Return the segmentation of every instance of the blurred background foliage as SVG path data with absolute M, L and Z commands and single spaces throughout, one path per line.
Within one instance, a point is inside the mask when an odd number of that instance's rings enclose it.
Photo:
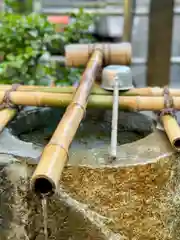
M 64 27 L 64 31 L 60 32 L 56 32 L 55 25 L 49 22 L 46 16 L 35 13 L 32 12 L 32 0 L 25 1 L 5 0 L 5 11 L 0 16 L 0 54 L 1 58 L 0 67 L 0 74 L 1 84 L 3 83 L 10 84 L 16 82 L 31 85 L 48 85 L 53 80 L 56 85 L 71 85 L 78 81 L 83 70 L 81 69 L 68 68 L 54 62 L 51 59 L 52 54 L 64 55 L 64 47 L 66 44 L 75 43 L 92 42 L 96 40 L 92 36 L 88 34 L 88 30 L 93 22 L 93 16 L 86 13 L 80 8 L 78 13 L 71 16 L 73 20 L 72 22 Z

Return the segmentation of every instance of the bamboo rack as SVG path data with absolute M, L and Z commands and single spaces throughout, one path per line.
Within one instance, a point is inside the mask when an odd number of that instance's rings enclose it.
M 109 63 L 116 64 L 114 63 L 123 64 L 130 64 L 131 60 L 131 44 L 129 43 L 109 44 L 96 43 L 92 44 L 80 44 L 68 45 L 65 47 L 66 63 L 67 64 L 79 66 L 80 66 L 82 63 L 85 67 L 89 60 L 95 50 L 101 51 L 103 56 L 103 64 L 108 64 Z M 31 101 L 26 101 L 28 96 L 27 97 L 27 93 L 23 98 L 21 103 L 21 99 L 20 102 L 16 101 L 15 99 L 14 103 L 17 105 L 26 105 L 39 106 L 43 102 L 42 98 L 44 98 L 44 96 L 37 96 L 37 94 L 33 93 L 34 99 L 31 103 Z M 1 125 L 1 121 L 0 124 L 2 130 L 17 112 L 15 111 L 12 112 L 10 109 L 7 109 L 7 111 L 3 111 L 2 127 Z M 6 93 L 4 93 L 0 94 L 0 95 L 4 97 L 1 99 L 1 103 L 5 100 L 9 101 L 9 95 L 11 99 L 10 103 L 14 101 L 12 100 L 13 96 L 12 94 L 10 95 L 9 93 L 15 90 L 17 90 L 17 84 L 15 88 L 15 89 L 14 89 L 12 85 L 10 89 L 7 88 L 8 94 L 8 98 L 6 98 L 7 91 Z M 101 67 L 100 66 L 97 70 L 96 78 L 101 71 Z M 86 74 L 88 74 L 87 71 L 91 71 L 89 66 L 88 70 L 86 70 Z M 20 99 L 23 95 L 17 97 Z M 18 84 L 19 89 L 22 89 L 23 87 L 20 88 Z M 48 105 L 49 105 L 49 98 L 47 106 Z M 54 102 L 52 105 L 49 106 L 54 106 Z M 94 81 L 93 83 L 91 88 L 93 87 Z M 91 62 L 89 62 L 93 65 L 91 60 Z M 52 85 L 54 84 L 52 81 Z M 27 87 L 26 85 L 26 89 L 27 91 Z M 35 88 L 38 92 L 37 88 Z M 31 96 L 30 99 L 32 100 Z M 56 89 L 55 86 L 54 89 Z M 45 101 L 46 102 L 47 98 Z M 6 114 L 3 113 L 8 113 Z
M 91 57 L 85 70 L 81 78 L 80 84 L 72 99 L 71 96 L 71 102 L 62 118 L 53 135 L 49 143 L 44 149 L 41 159 L 32 177 L 31 182 L 32 187 L 37 194 L 44 195 L 50 195 L 54 193 L 59 183 L 60 178 L 65 164 L 68 157 L 68 150 L 71 143 L 82 119 L 83 119 L 89 96 L 99 69 L 102 65 L 103 59 L 103 55 L 102 51 L 95 50 Z
M 17 92 L 35 92 L 54 93 L 71 94 L 73 93 L 78 89 L 72 86 L 64 87 L 50 86 L 52 87 L 44 86 L 30 86 L 22 85 L 21 87 L 20 85 L 16 91 Z M 157 87 L 148 87 L 144 88 L 134 88 L 127 91 L 120 91 L 120 93 L 118 93 L 122 96 L 163 96 L 163 88 Z M 92 89 L 91 95 L 112 95 L 112 91 L 108 91 L 101 88 L 96 84 L 95 84 Z M 180 89 L 176 89 L 170 88 L 169 91 L 172 96 L 180 96 Z M 11 85 L 0 85 L 0 91 L 5 91 L 11 89 Z

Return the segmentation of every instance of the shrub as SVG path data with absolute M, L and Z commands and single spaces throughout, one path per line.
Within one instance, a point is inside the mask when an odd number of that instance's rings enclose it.
M 73 69 L 62 67 L 57 71 L 56 68 L 56 64 L 50 61 L 50 47 L 56 46 L 63 47 L 64 45 L 69 43 L 93 41 L 93 40 L 87 33 L 88 28 L 92 23 L 92 17 L 88 14 L 84 13 L 83 9 L 80 9 L 77 15 L 73 15 L 75 21 L 66 27 L 63 33 L 56 33 L 54 25 L 48 22 L 46 17 L 38 14 L 32 13 L 28 15 L 21 15 L 9 13 L 5 13 L 1 15 L 0 32 L 0 53 L 3 58 L 3 62 L 0 63 L 0 75 L 1 83 L 7 83 L 22 82 L 25 84 L 33 84 L 37 85 L 42 84 L 48 84 L 49 79 L 56 79 L 57 84 L 70 84 L 78 79 L 81 72 L 81 69 Z M 59 71 L 60 75 L 56 75 Z

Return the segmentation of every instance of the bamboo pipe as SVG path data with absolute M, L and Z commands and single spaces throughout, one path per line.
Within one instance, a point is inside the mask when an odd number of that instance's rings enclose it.
M 170 142 L 172 146 L 176 151 L 180 152 L 180 128 L 178 124 L 176 119 L 172 116 L 167 114 L 167 115 L 162 116 L 161 119 L 164 129 Z
M 70 103 L 72 101 L 73 95 L 71 94 L 50 93 L 36 92 L 16 92 L 18 91 L 9 93 L 11 102 L 17 105 L 32 106 L 38 106 L 63 107 L 67 107 Z M 143 111 L 147 110 L 154 111 L 162 110 L 164 107 L 164 97 L 160 96 L 156 97 L 148 96 L 119 96 L 119 106 L 121 109 Z M 88 107 L 97 108 L 112 109 L 113 97 L 112 95 L 103 96 L 105 95 L 90 95 L 88 103 Z M 174 97 L 173 95 L 174 108 L 178 110 L 180 109 L 180 97 Z M 4 92 L 0 92 L 0 104 L 1 104 L 4 96 Z
M 130 65 L 131 63 L 131 57 L 132 53 L 131 44 L 129 43 L 124 42 L 120 43 L 115 43 L 111 44 L 107 43 L 84 44 L 74 44 L 66 45 L 65 48 L 65 56 L 66 66 L 73 67 L 87 66 L 86 65 L 91 55 L 96 48 L 100 49 L 103 53 L 104 57 L 103 58 L 103 65 L 107 65 L 112 64 L 117 65 L 115 64 L 126 65 Z
M 124 19 L 123 34 L 122 41 L 129 42 L 131 42 L 132 29 L 133 21 L 133 1 L 135 0 L 124 0 Z
M 102 51 L 95 50 L 91 57 L 85 70 L 81 78 L 80 84 L 72 99 L 72 100 L 55 131 L 50 141 L 43 151 L 42 156 L 38 165 L 31 179 L 31 184 L 32 188 L 37 194 L 44 195 L 52 195 L 58 187 L 60 178 L 64 167 L 68 157 L 68 153 L 69 147 L 84 116 L 89 96 L 99 69 L 102 65 L 103 59 L 103 55 Z
M 34 86 L 22 85 L 21 87 L 20 85 L 16 91 L 17 92 L 37 92 L 52 93 L 69 94 L 73 93 L 78 89 L 72 86 L 67 87 L 63 86 L 64 87 L 58 87 L 38 86 Z M 163 96 L 163 93 L 164 89 L 159 87 L 148 87 L 144 88 L 134 88 L 127 91 L 121 91 L 118 93 L 122 96 Z M 98 85 L 94 85 L 92 90 L 91 95 L 112 95 L 112 91 L 108 91 L 101 88 Z M 176 89 L 170 88 L 169 91 L 171 96 L 180 96 L 180 89 Z M 0 91 L 3 91 L 10 90 L 12 86 L 10 85 L 0 85 Z

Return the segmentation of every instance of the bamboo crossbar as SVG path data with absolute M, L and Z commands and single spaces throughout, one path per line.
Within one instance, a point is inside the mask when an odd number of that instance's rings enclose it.
M 49 93 L 70 94 L 74 93 L 77 89 L 76 87 L 70 86 L 66 87 L 66 86 L 61 87 L 57 86 L 50 87 L 48 86 L 36 86 L 22 85 L 21 87 L 20 85 L 16 91 L 17 92 L 32 92 Z M 159 87 L 147 87 L 143 88 L 134 88 L 127 91 L 121 91 L 118 93 L 122 96 L 163 96 L 163 93 L 164 89 Z M 108 91 L 103 89 L 99 86 L 96 84 L 92 87 L 91 95 L 112 95 L 112 91 Z M 180 89 L 174 88 L 169 88 L 169 91 L 172 96 L 180 96 Z M 6 91 L 11 89 L 12 86 L 10 85 L 2 85 L 4 84 L 0 85 L 0 92 Z
M 59 107 L 67 107 L 71 102 L 73 98 L 72 94 L 49 93 L 37 92 L 10 92 L 10 99 L 13 103 L 17 105 L 30 106 L 37 106 L 44 107 L 42 106 Z M 164 96 L 119 96 L 119 105 L 120 109 L 135 110 L 139 111 L 148 110 L 154 111 L 164 109 Z M 103 96 L 105 95 L 90 95 L 88 103 L 88 107 L 97 108 L 112 109 L 113 97 L 112 95 Z M 180 96 L 173 96 L 174 104 L 174 108 L 178 110 L 180 109 Z M 0 104 L 3 102 L 4 92 L 0 91 Z

